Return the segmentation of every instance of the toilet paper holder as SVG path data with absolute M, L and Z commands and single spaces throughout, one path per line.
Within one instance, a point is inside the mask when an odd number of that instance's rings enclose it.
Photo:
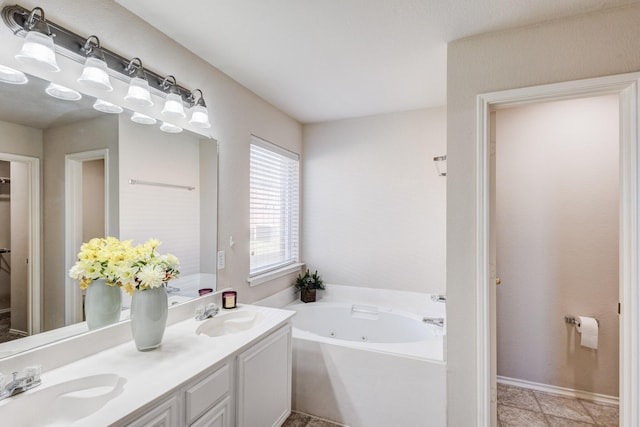
M 571 324 L 578 326 L 580 326 L 580 319 L 574 316 L 565 316 L 565 322 Z M 596 321 L 599 327 L 599 321 L 597 318 Z

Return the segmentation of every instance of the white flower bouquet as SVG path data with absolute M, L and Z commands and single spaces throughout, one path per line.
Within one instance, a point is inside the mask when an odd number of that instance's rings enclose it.
M 131 241 L 122 241 L 113 237 L 95 238 L 82 245 L 78 256 L 78 260 L 69 272 L 70 277 L 80 281 L 80 287 L 85 290 L 93 280 L 104 279 L 106 284 L 110 286 L 120 286 L 130 294 L 137 290 L 142 290 L 164 286 L 179 275 L 179 259 L 171 254 L 161 255 L 157 253 L 157 248 L 161 243 L 156 239 L 151 239 L 144 243 L 133 246 Z

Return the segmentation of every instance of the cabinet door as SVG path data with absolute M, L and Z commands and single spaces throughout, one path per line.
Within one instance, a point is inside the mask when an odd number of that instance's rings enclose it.
M 145 415 L 138 418 L 132 422 L 127 424 L 128 427 L 179 427 L 178 418 L 178 411 L 179 409 L 177 397 L 173 397 L 149 410 Z
M 192 427 L 232 427 L 231 420 L 231 415 L 232 409 L 230 396 L 228 396 L 217 405 L 206 413 L 199 419 L 190 426 Z
M 237 409 L 236 416 L 238 427 L 264 427 L 280 425 L 291 412 L 291 357 L 291 326 L 287 325 L 266 338 L 238 356 L 238 391 L 236 405 Z
M 185 410 L 186 424 L 188 425 L 197 419 L 224 396 L 230 392 L 232 379 L 232 370 L 229 363 L 226 363 L 213 373 L 207 376 L 189 387 L 185 391 Z

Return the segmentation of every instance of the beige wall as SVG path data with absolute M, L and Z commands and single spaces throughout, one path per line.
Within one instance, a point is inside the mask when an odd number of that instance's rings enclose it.
M 104 159 L 87 161 L 82 162 L 82 199 L 83 205 L 82 209 L 83 215 L 83 234 L 82 241 L 86 242 L 95 237 L 104 237 L 105 231 L 105 216 L 104 212 L 105 206 L 105 164 Z
M 447 302 L 448 414 L 448 426 L 476 426 L 477 366 L 476 327 L 477 284 L 475 251 L 476 227 L 475 206 L 476 186 L 476 98 L 478 94 L 507 89 L 636 71 L 640 70 L 640 6 L 631 6 L 518 29 L 483 35 L 453 42 L 448 45 L 448 62 L 447 149 L 448 160 L 447 219 Z
M 541 104 L 498 110 L 496 116 L 496 203 L 497 271 L 502 283 L 497 289 L 497 351 L 499 376 L 614 396 L 618 396 L 618 268 L 619 140 L 618 95 Z M 565 315 L 583 315 L 599 319 L 599 347 L 597 351 L 580 346 L 580 336 L 574 327 L 564 322 Z
M 445 293 L 445 216 L 446 178 L 438 176 L 432 158 L 446 153 L 446 108 L 434 108 L 308 125 L 304 127 L 303 185 L 303 258 L 312 270 L 318 269 L 325 281 L 334 284 L 424 292 Z

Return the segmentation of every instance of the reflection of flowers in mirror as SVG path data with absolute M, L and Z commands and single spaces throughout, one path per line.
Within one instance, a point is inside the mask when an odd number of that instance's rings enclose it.
M 137 290 L 143 290 L 162 286 L 179 275 L 179 259 L 172 254 L 160 255 L 157 251 L 157 247 L 162 243 L 155 239 L 150 239 L 143 244 L 133 245 L 131 240 L 123 241 L 113 237 L 95 238 L 82 244 L 76 264 L 70 269 L 69 274 L 71 278 L 79 280 L 81 289 L 86 289 L 93 280 L 104 279 L 106 284 L 110 286 L 120 286 L 130 294 Z

